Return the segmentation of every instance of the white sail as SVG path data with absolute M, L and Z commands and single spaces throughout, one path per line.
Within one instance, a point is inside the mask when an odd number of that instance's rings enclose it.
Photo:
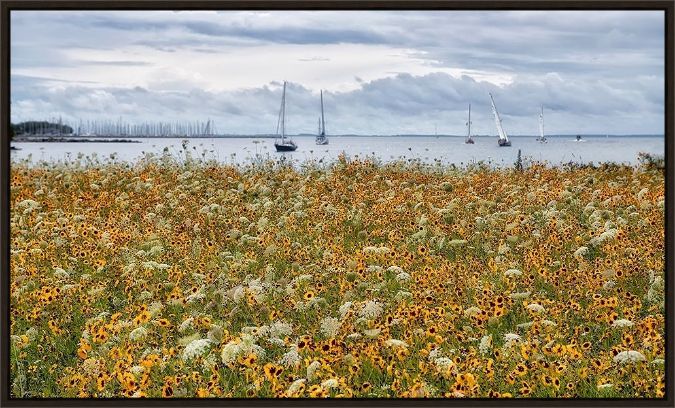
M 279 137 L 280 135 L 282 144 L 285 143 L 285 104 L 286 84 L 285 80 L 283 84 L 282 99 L 280 109 L 277 126 L 276 131 L 276 136 Z
M 328 139 L 326 135 L 325 124 L 322 89 L 320 94 L 321 110 L 321 116 L 319 120 L 319 130 L 316 139 L 316 145 L 326 145 L 329 143 Z
M 491 104 L 494 116 L 497 129 L 499 135 L 499 139 L 504 141 L 508 141 L 508 137 L 503 129 L 502 125 L 501 120 L 496 107 L 491 93 L 489 93 L 489 95 L 491 99 Z
M 297 145 L 290 136 L 287 141 L 286 134 L 286 121 L 285 117 L 286 101 L 286 81 L 284 81 L 282 94 L 282 98 L 278 121 L 277 124 L 276 134 L 274 146 L 277 151 L 285 152 L 294 151 L 297 149 Z M 279 138 L 281 139 L 279 142 Z

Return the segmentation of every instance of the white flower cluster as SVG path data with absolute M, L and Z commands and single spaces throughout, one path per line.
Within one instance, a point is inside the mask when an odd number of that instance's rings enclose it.
M 633 322 L 627 319 L 617 319 L 612 323 L 612 327 L 619 327 L 617 328 L 629 327 L 633 326 Z
M 410 292 L 406 291 L 398 291 L 394 297 L 395 300 L 399 302 L 405 300 L 410 300 L 412 299 L 412 295 Z
M 541 305 L 537 303 L 532 303 L 528 305 L 527 304 L 527 309 L 530 311 L 537 313 L 543 313 L 546 309 Z
M 331 378 L 326 380 L 321 383 L 322 388 L 327 389 L 327 390 L 334 389 L 339 387 L 339 383 L 337 379 Z
M 186 298 L 186 303 L 191 304 L 197 302 L 206 298 L 206 296 L 202 291 L 201 289 L 197 291 L 197 292 L 190 295 Z
M 528 298 L 531 294 L 530 290 L 525 292 L 514 292 L 509 295 L 510 298 L 515 300 L 524 299 Z
M 399 274 L 405 271 L 401 268 L 401 267 L 393 265 L 388 268 L 387 267 L 387 271 L 394 273 Z
M 574 256 L 577 257 L 582 257 L 586 256 L 589 252 L 589 248 L 585 246 L 581 246 L 574 252 Z
M 41 205 L 36 201 L 28 199 L 22 201 L 17 204 L 17 207 L 22 208 L 26 207 L 25 208 L 23 212 L 23 214 L 27 214 L 32 212 L 41 208 Z
M 401 347 L 406 348 L 408 347 L 408 344 L 405 342 L 400 340 L 394 339 L 390 339 L 386 341 L 385 340 L 385 345 L 386 345 L 393 348 Z
M 475 306 L 474 306 L 467 308 L 464 312 L 464 316 L 468 318 L 481 312 L 481 309 Z
M 652 303 L 658 300 L 663 296 L 664 290 L 664 280 L 662 275 L 657 275 L 652 271 L 650 271 L 650 286 L 648 290 L 647 297 L 647 301 Z
M 59 279 L 66 279 L 70 278 L 70 274 L 63 269 L 58 267 L 54 269 L 54 277 L 58 278 Z
M 455 364 L 453 360 L 451 358 L 445 357 L 439 357 L 433 361 L 435 365 L 439 368 L 439 370 L 445 371 L 452 370 L 455 368 Z
M 306 376 L 309 381 L 313 381 L 316 377 L 316 371 L 321 367 L 321 363 L 318 361 L 313 361 L 307 368 L 306 372 Z
M 288 336 L 292 334 L 292 326 L 288 323 L 284 321 L 276 321 L 271 324 L 269 328 L 269 332 L 270 338 L 280 338 Z
M 320 325 L 320 329 L 322 334 L 329 338 L 335 337 L 338 332 L 341 325 L 341 321 L 333 317 L 327 317 L 322 319 Z
M 229 291 L 228 294 L 233 300 L 235 303 L 239 303 L 245 296 L 246 292 L 246 290 L 243 286 L 239 285 L 241 286 L 237 286 Z
M 384 246 L 380 247 L 368 246 L 363 248 L 363 253 L 366 254 L 385 255 L 389 253 L 390 252 L 390 248 Z
M 186 319 L 179 325 L 178 330 L 181 334 L 182 333 L 189 329 L 193 327 L 194 318 L 192 317 L 190 317 Z
M 283 365 L 287 367 L 293 367 L 301 362 L 301 358 L 297 350 L 297 346 L 293 346 L 288 352 L 283 355 L 279 361 L 279 364 Z
M 340 318 L 344 318 L 344 317 L 351 308 L 353 304 L 352 302 L 347 302 L 345 303 L 339 307 L 338 311 L 340 315 Z
M 558 324 L 550 320 L 544 319 L 540 321 L 541 325 L 545 327 L 556 327 L 557 325 Z
M 481 339 L 479 347 L 479 352 L 484 355 L 489 353 L 491 351 L 492 347 L 492 335 L 486 335 L 481 338 Z
M 154 270 L 162 270 L 167 269 L 171 266 L 170 265 L 162 263 L 158 263 L 154 261 L 147 261 L 142 264 L 144 268 Z
M 212 341 L 208 339 L 198 339 L 190 342 L 185 348 L 183 352 L 182 357 L 183 361 L 187 361 L 197 357 L 205 354 L 210 348 L 212 344 Z
M 264 302 L 266 299 L 266 289 L 265 284 L 261 284 L 260 279 L 255 279 L 248 282 L 248 289 L 253 295 L 256 301 L 260 302 Z
M 293 279 L 292 283 L 294 283 L 298 285 L 305 283 L 311 282 L 313 278 L 313 275 L 309 274 L 302 274 Z
M 401 282 L 405 282 L 410 280 L 411 278 L 410 274 L 409 274 L 405 272 L 401 272 L 396 275 L 396 277 L 397 281 Z
M 383 308 L 380 302 L 371 300 L 367 302 L 359 312 L 359 316 L 368 319 L 374 319 L 379 317 L 383 312 Z
M 441 349 L 437 347 L 432 350 L 431 351 L 428 356 L 429 361 L 432 361 L 439 358 L 443 356 L 443 353 Z
M 142 340 L 147 336 L 148 332 L 148 331 L 145 327 L 141 326 L 131 331 L 129 335 L 129 339 L 132 341 L 138 341 Z
M 517 325 L 516 327 L 520 329 L 528 329 L 535 323 L 531 321 L 528 322 L 522 323 Z
M 505 333 L 504 338 L 505 342 L 504 347 L 508 348 L 517 343 L 521 340 L 521 336 L 517 334 L 513 333 Z
M 226 364 L 231 364 L 240 356 L 253 353 L 260 359 L 264 358 L 266 353 L 264 349 L 255 343 L 255 337 L 248 334 L 242 334 L 241 339 L 238 339 L 231 341 L 224 346 L 221 353 L 222 362 Z
M 613 361 L 620 364 L 633 363 L 644 361 L 646 361 L 646 357 L 641 353 L 637 351 L 631 350 L 623 351 L 619 353 L 614 357 Z
M 372 329 L 364 330 L 363 333 L 366 337 L 371 338 L 375 338 L 380 335 L 381 329 L 379 328 L 376 328 Z
M 308 380 L 304 378 L 300 378 L 302 379 L 295 380 L 289 387 L 286 393 L 286 395 L 291 396 L 295 395 L 298 391 L 300 391 L 307 381 Z
M 597 237 L 592 238 L 589 242 L 590 245 L 594 246 L 598 246 L 603 244 L 604 243 L 615 239 L 618 233 L 617 229 L 612 228 L 604 232 Z
M 148 252 L 148 255 L 152 256 L 156 256 L 162 254 L 164 251 L 164 249 L 162 245 L 153 245 Z
M 509 278 L 512 278 L 517 277 L 522 275 L 522 273 L 520 270 L 516 269 L 508 269 L 508 270 L 504 272 L 504 275 Z

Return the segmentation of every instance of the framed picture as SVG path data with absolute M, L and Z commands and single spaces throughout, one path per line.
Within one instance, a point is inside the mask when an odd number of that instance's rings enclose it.
M 673 195 L 673 2 L 667 2 L 269 2 L 2 2 L 2 235 L 2 387 L 2 405 L 133 404 L 136 397 L 151 405 L 316 404 L 366 405 L 400 403 L 446 405 L 579 405 L 668 406 L 673 404 Z

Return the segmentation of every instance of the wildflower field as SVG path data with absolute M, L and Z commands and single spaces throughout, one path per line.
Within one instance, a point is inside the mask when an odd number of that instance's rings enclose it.
M 664 396 L 664 176 L 661 170 L 616 165 L 550 167 L 533 163 L 521 171 L 478 166 L 459 168 L 413 163 L 386 164 L 341 158 L 331 165 L 309 164 L 296 168 L 278 163 L 236 166 L 189 160 L 147 159 L 130 166 L 121 163 L 32 165 L 13 163 L 11 181 L 11 391 L 14 397 L 660 397 Z

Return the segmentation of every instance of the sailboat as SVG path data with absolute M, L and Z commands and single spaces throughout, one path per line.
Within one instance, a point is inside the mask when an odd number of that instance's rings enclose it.
M 502 126 L 502 121 L 499 115 L 496 107 L 494 101 L 493 97 L 491 93 L 489 95 L 491 100 L 492 108 L 498 133 L 499 133 L 498 145 L 501 147 L 507 146 L 511 146 L 511 143 Z
M 543 104 L 541 107 L 541 112 L 539 116 L 539 124 L 540 134 L 536 141 L 545 142 L 546 142 L 546 138 L 544 134 L 544 125 L 543 108 Z
M 468 116 L 468 120 L 466 124 L 468 129 L 467 133 L 467 137 L 465 141 L 465 144 L 473 144 L 475 143 L 471 135 L 471 126 L 472 122 L 471 121 L 471 105 L 469 104 Z
M 283 88 L 281 105 L 278 120 L 274 145 L 277 152 L 295 151 L 297 148 L 297 146 L 290 138 L 286 139 L 285 122 L 285 116 L 286 94 L 286 81 L 284 81 Z
M 323 103 L 322 90 L 320 95 L 321 101 L 321 116 L 319 126 L 319 132 L 316 138 L 316 144 L 319 145 L 328 145 L 329 142 L 327 137 L 325 133 L 325 127 L 324 112 Z

